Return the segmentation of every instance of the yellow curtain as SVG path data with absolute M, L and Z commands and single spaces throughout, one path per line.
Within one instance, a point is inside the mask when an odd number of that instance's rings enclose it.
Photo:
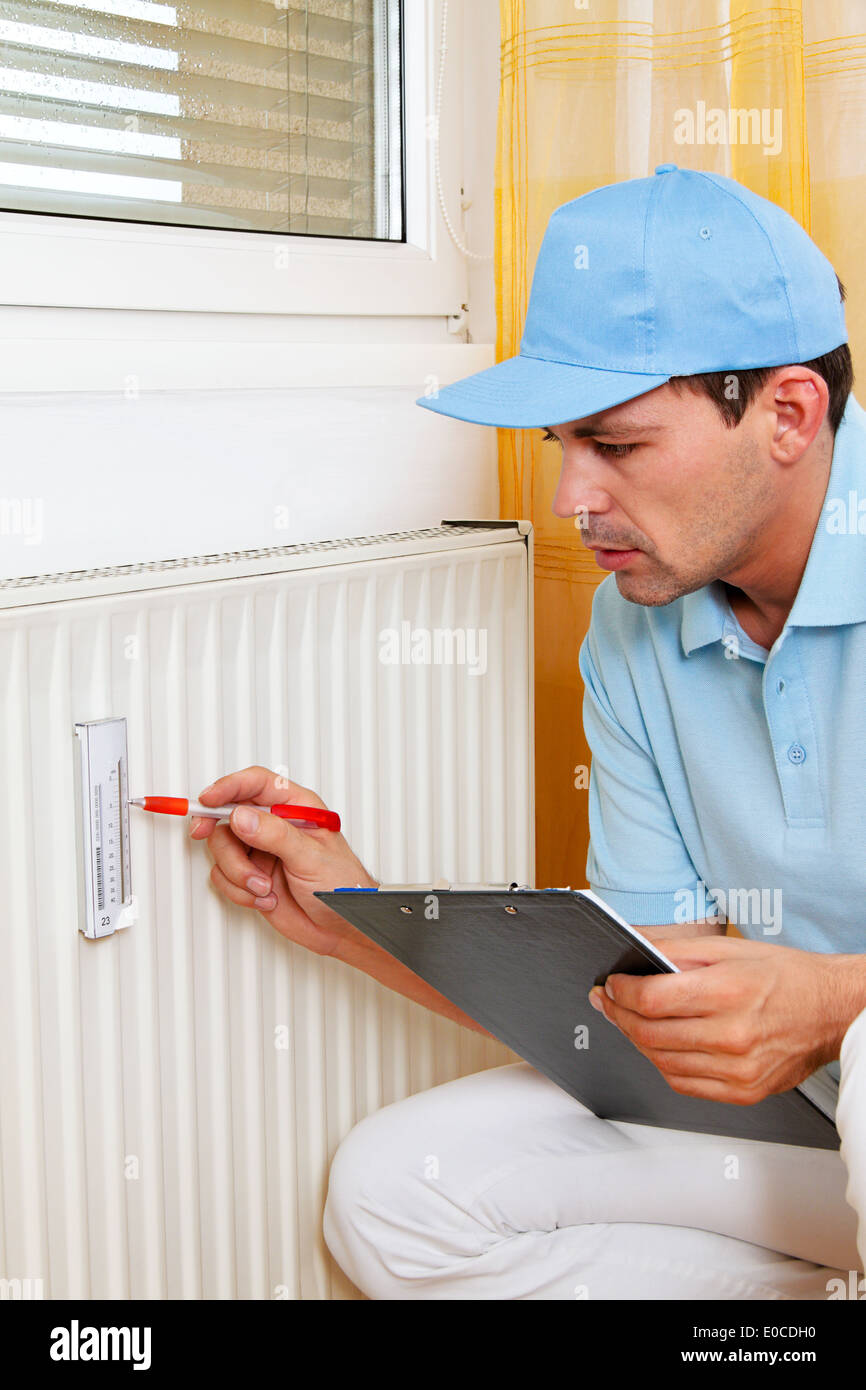
M 860 272 L 866 247 L 864 132 L 866 88 L 866 11 L 864 0 L 785 0 L 768 7 L 731 0 L 500 0 L 502 52 L 496 188 L 497 236 L 496 273 L 499 360 L 517 353 L 538 249 L 549 217 L 557 206 L 599 185 L 650 174 L 662 162 L 727 174 L 784 207 L 810 232 L 846 284 L 848 320 L 856 366 L 858 338 L 866 331 L 866 281 Z M 552 515 L 560 458 L 559 446 L 541 443 L 541 431 L 498 431 L 502 517 L 529 517 L 535 528 L 537 882 L 539 886 L 583 886 L 588 837 L 586 775 L 590 758 L 582 732 L 578 649 L 588 624 L 593 591 L 602 576 L 571 522 Z

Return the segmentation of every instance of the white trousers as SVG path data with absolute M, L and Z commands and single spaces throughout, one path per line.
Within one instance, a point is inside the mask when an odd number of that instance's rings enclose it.
M 372 1299 L 824 1299 L 856 1293 L 866 1260 L 866 1009 L 845 1035 L 840 1061 L 841 1079 L 837 1121 L 842 1153 L 695 1134 L 600 1119 L 527 1064 L 509 1065 L 466 1076 L 386 1107 L 361 1121 L 339 1146 L 332 1165 L 323 1227 L 327 1246 L 357 1288 Z

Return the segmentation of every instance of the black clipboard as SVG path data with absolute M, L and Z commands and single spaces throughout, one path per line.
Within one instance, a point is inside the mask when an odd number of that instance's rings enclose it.
M 587 1001 L 590 989 L 612 973 L 650 974 L 677 969 L 652 944 L 587 890 L 395 888 L 339 889 L 314 895 L 409 968 L 515 1052 L 600 1117 L 722 1136 L 836 1150 L 841 1142 L 832 1117 L 798 1087 L 749 1107 L 685 1096 L 673 1091 L 653 1064 Z

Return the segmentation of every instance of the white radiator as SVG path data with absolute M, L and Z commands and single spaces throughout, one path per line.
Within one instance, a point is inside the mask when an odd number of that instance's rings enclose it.
M 353 1123 L 382 1105 L 467 1072 L 515 1059 L 511 1052 L 410 1003 L 349 968 L 291 946 L 257 914 L 230 906 L 210 887 L 208 852 L 188 839 L 187 823 L 131 810 L 131 873 L 139 920 L 101 941 L 78 933 L 73 723 L 123 715 L 128 721 L 129 793 L 193 794 L 225 772 L 260 762 L 317 791 L 342 816 L 344 833 L 367 868 L 384 882 L 533 882 L 531 530 L 493 522 L 0 582 L 0 687 L 2 698 L 0 1033 L 0 1277 L 47 1298 L 316 1299 L 359 1297 L 323 1246 L 321 1222 L 330 1158 Z M 477 643 L 429 665 L 409 661 L 418 629 L 486 633 L 483 673 Z M 397 634 L 398 661 L 382 661 L 388 629 Z

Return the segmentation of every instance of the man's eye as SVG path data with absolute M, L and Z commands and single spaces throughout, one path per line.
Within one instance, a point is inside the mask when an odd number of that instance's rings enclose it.
M 597 440 L 593 440 L 593 444 L 596 451 L 605 456 L 620 458 L 628 455 L 638 446 L 635 444 L 621 444 L 619 445 L 607 444 Z
M 592 445 L 596 451 L 604 456 L 618 458 L 627 457 L 638 445 L 633 443 L 627 444 L 608 444 L 593 438 Z M 549 441 L 563 443 L 557 436 L 546 429 L 543 435 L 543 442 Z

